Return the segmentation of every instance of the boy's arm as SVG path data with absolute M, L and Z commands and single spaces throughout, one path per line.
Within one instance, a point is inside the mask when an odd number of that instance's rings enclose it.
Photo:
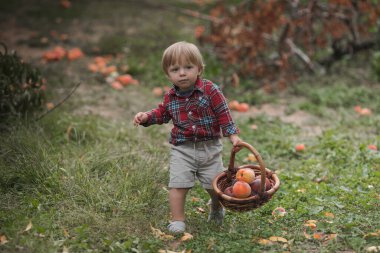
M 167 96 L 165 94 L 164 100 L 163 102 L 159 104 L 157 108 L 151 110 L 143 113 L 144 120 L 139 123 L 140 124 L 146 127 L 155 124 L 159 124 L 168 123 L 171 119 L 170 115 L 166 109 L 166 104 L 167 104 L 169 100 Z
M 226 136 L 236 135 L 240 133 L 239 129 L 238 128 L 235 124 L 231 116 L 230 110 L 227 103 L 225 98 L 220 89 L 215 85 L 214 85 L 211 91 L 210 95 L 212 107 L 215 114 L 218 119 L 218 122 L 222 130 L 223 136 L 228 137 Z M 231 138 L 235 139 L 235 136 Z

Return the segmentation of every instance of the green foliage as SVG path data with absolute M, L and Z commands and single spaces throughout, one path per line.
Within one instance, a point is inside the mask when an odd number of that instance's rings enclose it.
M 1 44 L 4 48 L 4 52 L 0 52 L 0 115 L 2 119 L 10 116 L 27 117 L 36 110 L 41 108 L 44 97 L 44 93 L 45 85 L 43 84 L 43 80 L 38 69 L 22 61 L 22 59 L 14 53 L 9 54 L 5 45 Z
M 380 80 L 380 51 L 378 51 L 373 53 L 371 61 L 372 70 L 374 74 L 374 75 L 379 82 Z

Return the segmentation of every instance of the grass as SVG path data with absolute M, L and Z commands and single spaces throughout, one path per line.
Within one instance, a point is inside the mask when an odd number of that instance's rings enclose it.
M 155 236 L 151 227 L 164 231 L 170 217 L 167 198 L 169 147 L 167 143 L 168 129 L 160 126 L 134 128 L 130 123 L 135 111 L 148 109 L 161 101 L 150 94 L 151 87 L 167 84 L 159 65 L 162 49 L 173 41 L 183 39 L 192 40 L 191 28 L 200 21 L 178 16 L 174 13 L 147 7 L 136 2 L 126 6 L 115 2 L 119 8 L 109 8 L 103 3 L 101 10 L 93 8 L 97 3 L 83 1 L 70 13 L 65 14 L 63 23 L 68 22 L 74 17 L 80 20 L 79 24 L 93 24 L 93 28 L 85 30 L 88 36 L 97 31 L 96 20 L 110 20 L 111 24 L 135 24 L 138 11 L 144 10 L 157 26 L 139 19 L 140 25 L 123 34 L 118 26 L 109 37 L 99 36 L 91 42 L 80 42 L 88 53 L 95 44 L 102 47 L 105 53 L 113 53 L 128 48 L 123 58 L 141 85 L 117 92 L 86 70 L 86 60 L 75 62 L 59 62 L 39 66 L 49 82 L 48 97 L 58 100 L 71 88 L 73 81 L 80 80 L 84 85 L 66 103 L 37 122 L 17 123 L 0 133 L 0 236 L 5 236 L 8 242 L 0 237 L 0 252 L 157 252 L 161 250 L 200 252 L 365 252 L 368 247 L 380 245 L 379 187 L 380 183 L 380 152 L 367 149 L 368 144 L 380 145 L 379 87 L 369 73 L 369 66 L 363 64 L 359 67 L 350 62 L 336 67 L 329 76 L 303 77 L 285 93 L 268 95 L 259 91 L 245 92 L 241 89 L 226 89 L 227 98 L 242 99 L 256 105 L 283 101 L 289 115 L 301 109 L 315 116 L 323 129 L 320 135 L 305 135 L 303 127 L 264 115 L 234 114 L 241 131 L 241 138 L 254 146 L 261 154 L 268 168 L 276 170 L 282 183 L 280 189 L 267 204 L 253 211 L 242 213 L 227 212 L 223 227 L 206 223 L 208 212 L 206 192 L 197 184 L 189 193 L 186 206 L 188 232 L 195 237 L 191 240 L 182 242 L 179 235 L 169 241 Z M 205 52 L 207 66 L 205 75 L 212 80 L 223 80 L 222 76 L 226 71 L 213 55 Z M 30 14 L 28 27 L 38 27 L 42 19 L 54 20 L 56 9 L 42 17 L 41 10 L 35 15 L 36 9 L 26 6 L 17 10 L 18 15 Z M 85 106 L 123 110 L 116 120 L 81 112 Z M 374 113 L 369 116 L 358 116 L 352 108 L 356 105 L 371 108 Z M 277 242 L 265 245 L 259 242 L 272 236 L 284 237 L 288 243 Z M 314 232 L 337 235 L 336 239 L 320 240 L 312 238 Z M 231 145 L 224 139 L 224 164 L 228 164 Z M 271 212 L 278 207 L 286 208 L 287 214 L 283 217 L 274 217 Z M 237 164 L 243 164 L 248 152 L 243 150 L 237 154 Z M 304 225 L 307 220 L 316 220 L 316 229 L 312 231 Z M 304 152 L 296 152 L 293 147 L 300 142 L 307 144 Z M 176 23 L 164 21 L 163 15 L 180 20 Z M 252 80 L 242 80 L 243 86 L 255 85 Z M 11 4 L 6 9 L 9 14 L 18 6 Z M 48 30 L 57 25 L 52 23 L 41 30 Z M 55 9 L 47 0 L 43 4 Z M 73 31 L 60 25 L 62 31 Z M 255 131 L 250 127 L 253 123 L 258 127 Z M 108 16 L 111 10 L 115 11 L 114 16 Z M 80 10 L 87 2 L 88 8 Z

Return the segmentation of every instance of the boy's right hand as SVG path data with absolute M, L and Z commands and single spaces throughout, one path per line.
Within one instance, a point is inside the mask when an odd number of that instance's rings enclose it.
M 148 115 L 144 112 L 140 112 L 136 114 L 134 118 L 134 125 L 137 126 L 141 124 L 146 123 L 148 119 Z

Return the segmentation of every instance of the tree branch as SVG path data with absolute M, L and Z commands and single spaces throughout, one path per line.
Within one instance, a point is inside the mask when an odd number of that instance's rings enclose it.
M 56 104 L 54 107 L 49 110 L 45 112 L 37 118 L 36 117 L 35 121 L 38 121 L 48 114 L 50 113 L 58 107 L 62 105 L 76 90 L 80 85 L 81 84 L 80 82 L 76 84 L 69 93 L 69 94 Z

